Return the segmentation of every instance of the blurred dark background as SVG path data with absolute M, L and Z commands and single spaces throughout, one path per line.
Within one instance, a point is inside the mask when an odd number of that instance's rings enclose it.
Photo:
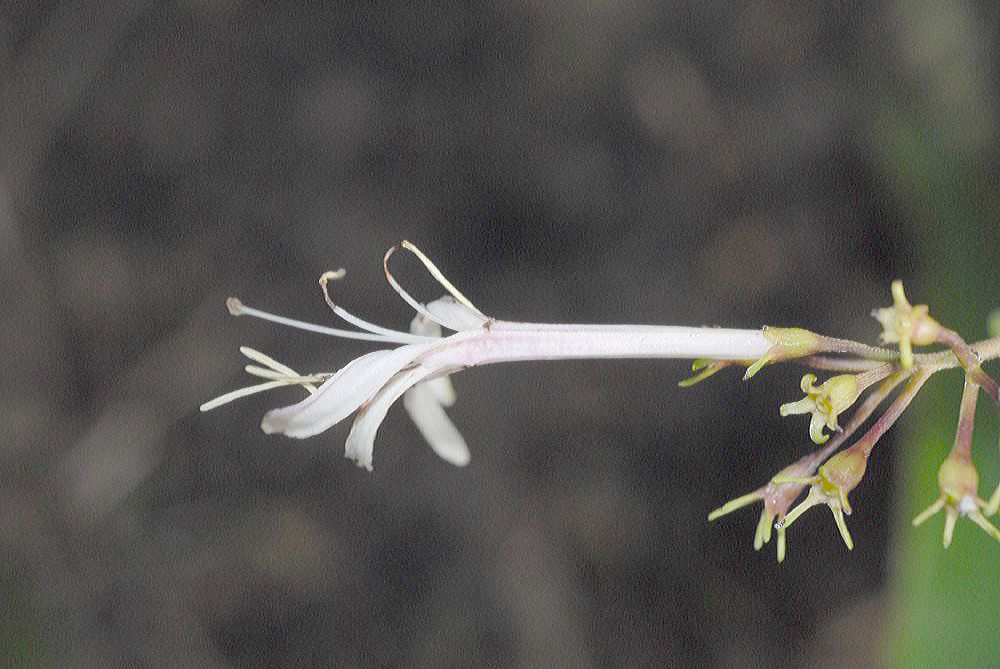
M 374 473 L 359 470 L 342 457 L 347 425 L 306 441 L 262 435 L 260 414 L 300 397 L 296 391 L 261 395 L 200 415 L 198 404 L 245 382 L 237 346 L 247 343 L 300 370 L 335 369 L 370 348 L 226 315 L 225 296 L 307 320 L 332 322 L 315 282 L 324 269 L 348 268 L 337 295 L 349 309 L 384 326 L 405 327 L 412 315 L 381 280 L 381 253 L 401 238 L 416 241 L 485 312 L 504 319 L 732 326 L 795 325 L 872 342 L 879 331 L 868 310 L 888 303 L 891 278 L 909 280 L 913 302 L 931 300 L 944 247 L 958 255 L 946 270 L 960 288 L 931 304 L 943 320 L 969 318 L 979 339 L 987 309 L 997 304 L 997 6 L 993 3 L 793 3 L 665 2 L 262 3 L 231 0 L 11 2 L 0 5 L 0 352 L 2 661 L 14 666 L 132 667 L 453 666 L 877 666 L 885 660 L 896 590 L 892 530 L 899 493 L 892 432 L 853 497 L 855 551 L 846 551 L 827 512 L 811 512 L 790 531 L 786 563 L 750 546 L 759 506 L 708 525 L 708 510 L 757 486 L 809 448 L 804 420 L 778 419 L 777 404 L 798 398 L 798 369 L 769 369 L 748 386 L 732 371 L 686 391 L 675 387 L 687 370 L 680 361 L 535 363 L 482 368 L 455 377 L 460 400 L 449 412 L 470 443 L 473 463 L 459 470 L 436 458 L 397 406 L 377 439 Z M 421 299 L 438 297 L 416 263 L 405 261 L 398 273 Z M 929 477 L 914 494 L 927 505 L 937 493 Z M 980 558 L 996 566 L 997 550 L 982 539 Z M 980 541 L 962 522 L 955 542 Z M 939 524 L 925 530 L 939 553 Z

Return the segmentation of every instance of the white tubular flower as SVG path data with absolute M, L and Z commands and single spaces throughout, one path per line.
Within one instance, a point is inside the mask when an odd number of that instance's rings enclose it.
M 265 383 L 228 393 L 201 406 L 203 412 L 242 396 L 286 385 L 302 385 L 312 394 L 297 404 L 267 412 L 260 423 L 264 432 L 303 438 L 321 433 L 353 414 L 357 414 L 346 444 L 346 456 L 370 471 L 375 435 L 390 406 L 403 395 L 404 406 L 420 432 L 439 456 L 457 466 L 468 464 L 470 457 L 466 443 L 443 409 L 456 401 L 448 375 L 472 366 L 509 361 L 599 358 L 701 358 L 719 360 L 743 360 L 761 358 L 771 345 L 761 331 L 667 326 L 538 324 L 500 321 L 487 317 L 464 296 L 417 247 L 405 241 L 389 249 L 382 260 L 388 284 L 418 313 L 408 333 L 384 328 L 358 318 L 332 301 L 326 284 L 345 275 L 343 271 L 327 272 L 319 279 L 327 302 L 335 314 L 359 330 L 346 330 L 306 323 L 254 309 L 231 297 L 227 304 L 232 315 L 249 315 L 321 334 L 400 345 L 362 355 L 336 372 L 303 376 L 255 351 L 255 360 L 266 361 L 267 369 L 248 365 L 247 372 L 270 379 Z M 389 257 L 402 248 L 416 255 L 433 277 L 448 291 L 449 295 L 425 305 L 416 301 L 397 282 L 388 268 Z M 454 333 L 444 337 L 442 328 Z

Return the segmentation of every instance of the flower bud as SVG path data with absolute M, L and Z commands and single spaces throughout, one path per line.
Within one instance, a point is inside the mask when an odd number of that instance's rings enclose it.
M 938 482 L 941 494 L 936 501 L 913 520 L 913 525 L 918 526 L 940 511 L 945 510 L 945 524 L 943 534 L 943 545 L 946 549 L 952 541 L 955 525 L 959 517 L 968 517 L 990 536 L 1000 542 L 1000 531 L 986 518 L 996 512 L 993 499 L 989 503 L 978 496 L 979 474 L 969 458 L 953 452 L 941 465 L 938 472 Z
M 896 279 L 891 288 L 894 302 L 891 307 L 875 309 L 872 314 L 880 323 L 883 329 L 881 340 L 885 343 L 898 343 L 900 352 L 900 364 L 905 368 L 912 367 L 912 345 L 928 345 L 936 342 L 943 327 L 928 314 L 928 305 L 911 305 L 905 295 L 902 282 Z
M 842 538 L 849 549 L 853 549 L 853 541 L 845 522 L 844 515 L 850 515 L 852 511 L 847 496 L 860 482 L 866 470 L 867 458 L 866 454 L 853 447 L 835 455 L 818 469 L 818 474 L 807 481 L 812 485 L 808 494 L 802 502 L 788 513 L 783 522 L 779 521 L 781 527 L 786 529 L 806 511 L 816 505 L 823 504 L 829 507 Z M 775 481 L 782 482 L 783 478 L 775 477 Z M 787 482 L 796 482 L 793 478 Z

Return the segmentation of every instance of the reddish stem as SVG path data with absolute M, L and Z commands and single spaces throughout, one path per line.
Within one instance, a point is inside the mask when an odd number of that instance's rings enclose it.
M 905 411 L 922 386 L 930 376 L 929 372 L 921 370 L 916 372 L 907 385 L 896 398 L 885 412 L 849 450 L 857 450 L 867 459 L 879 439 L 886 433 Z
M 937 338 L 939 342 L 949 347 L 953 352 L 966 372 L 968 377 L 976 384 L 982 387 L 1000 409 L 1000 385 L 982 369 L 980 358 L 958 333 L 947 328 L 941 328 Z
M 956 431 L 956 435 L 951 456 L 961 458 L 965 461 L 971 462 L 971 447 L 977 401 L 980 386 L 967 375 L 963 391 L 960 408 L 959 419 Z

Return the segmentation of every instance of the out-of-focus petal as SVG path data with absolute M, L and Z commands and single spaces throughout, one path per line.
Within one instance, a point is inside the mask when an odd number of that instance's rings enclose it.
M 465 330 L 475 330 L 481 328 L 486 319 L 460 303 L 450 296 L 444 296 L 427 304 L 426 309 L 439 324 L 456 331 Z
M 429 344 L 408 344 L 392 350 L 375 351 L 354 360 L 321 385 L 316 392 L 300 403 L 270 411 L 262 418 L 261 429 L 268 434 L 279 432 L 291 437 L 304 438 L 320 433 L 344 419 L 373 397 L 389 380 L 428 348 Z
M 452 383 L 447 375 L 436 377 L 421 382 L 420 386 L 429 389 L 438 402 L 445 406 L 452 406 L 456 400 L 456 395 Z M 410 332 L 417 335 L 441 337 L 442 333 L 441 325 L 419 314 L 410 323 Z M 455 301 L 448 297 L 437 301 L 450 300 Z M 460 308 L 467 309 L 459 304 Z
M 438 337 L 442 337 L 442 329 L 440 324 L 433 321 L 420 314 L 419 314 L 411 321 L 410 328 L 410 332 L 417 335 Z
M 436 381 L 447 380 L 447 376 L 415 385 L 404 395 L 404 406 L 421 434 L 439 457 L 457 466 L 467 465 L 470 460 L 470 452 L 464 439 L 444 410 L 440 402 L 435 395 L 432 384 Z
M 437 402 L 444 406 L 449 407 L 455 404 L 456 398 L 456 394 L 452 383 L 449 376 L 442 376 L 435 378 L 429 379 L 420 383 L 420 387 L 429 391 Z

